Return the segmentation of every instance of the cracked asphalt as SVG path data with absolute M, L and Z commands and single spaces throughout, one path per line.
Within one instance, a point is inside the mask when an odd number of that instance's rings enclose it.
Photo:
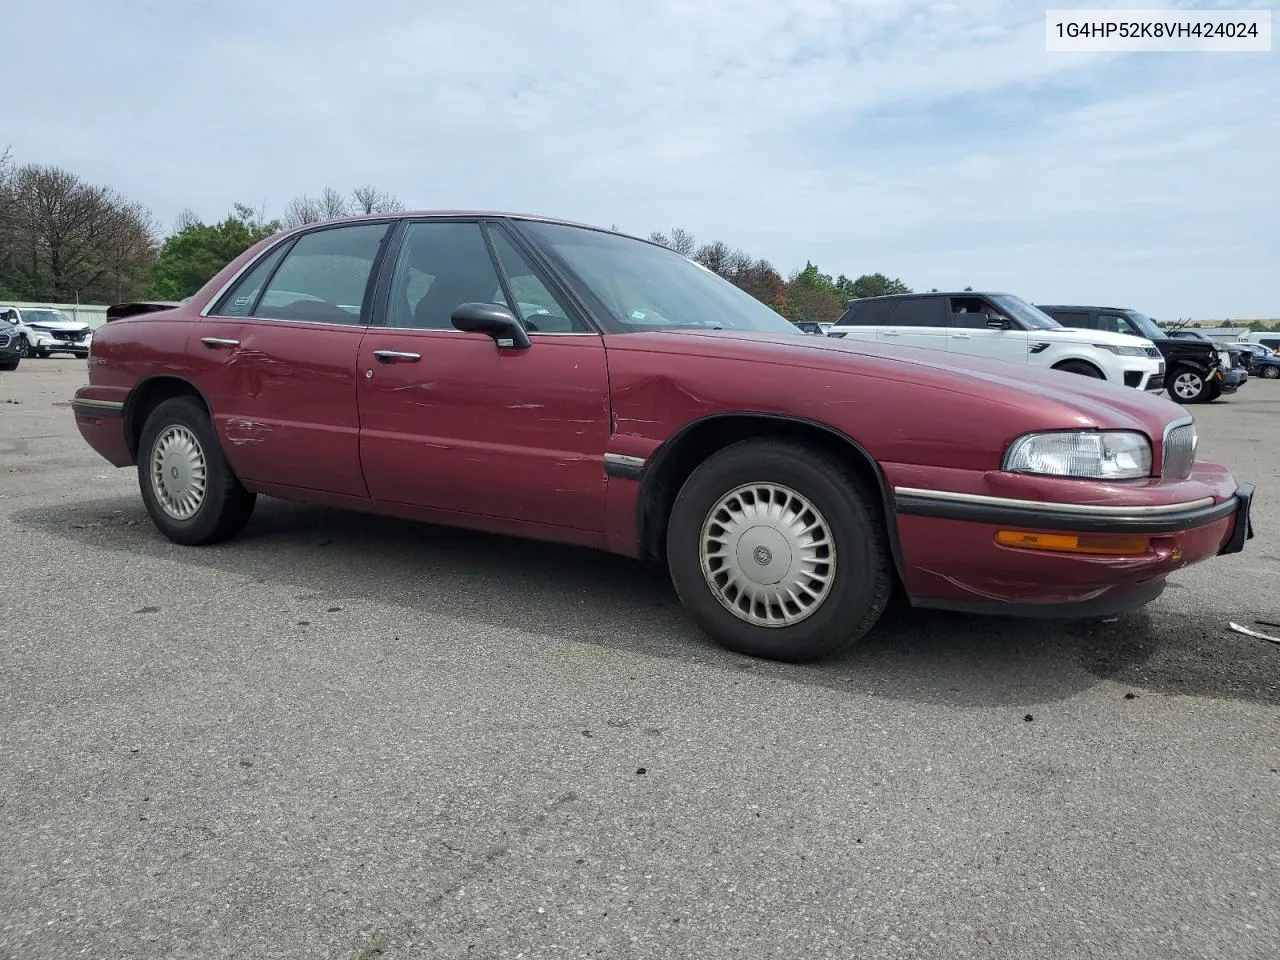
M 1145 612 L 1106 623 L 1040 623 L 894 610 L 864 643 L 837 661 L 801 668 L 747 660 L 712 647 L 688 624 L 661 573 L 601 554 L 264 500 L 239 540 L 203 550 L 169 545 L 146 521 L 132 471 L 112 469 L 79 439 L 68 403 L 84 363 L 46 359 L 0 375 L 0 749 L 0 958 L 600 958 L 1274 958 L 1280 943 L 1280 721 L 1280 647 L 1227 631 L 1227 622 L 1280 621 L 1280 384 L 1253 380 L 1235 397 L 1195 408 L 1203 452 L 1258 485 L 1254 538 L 1244 553 L 1184 570 Z

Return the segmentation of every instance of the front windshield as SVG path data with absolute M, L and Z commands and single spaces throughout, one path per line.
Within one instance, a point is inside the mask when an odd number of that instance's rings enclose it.
M 1152 340 L 1161 340 L 1167 338 L 1165 332 L 1159 328 L 1153 319 L 1139 312 L 1127 309 L 1124 314 L 1133 326 L 1145 337 Z
M 1029 329 L 1059 329 L 1063 326 L 1050 316 L 1019 297 L 1005 294 L 999 294 L 989 297 L 993 302 L 1012 319 L 1016 320 Z
M 23 311 L 24 321 L 31 323 L 58 322 L 74 322 L 69 317 L 59 311 L 43 309 L 33 309 Z
M 720 329 L 804 336 L 790 321 L 723 278 L 667 248 L 609 232 L 546 222 L 526 221 L 517 225 L 562 269 L 580 284 L 596 301 L 595 305 L 616 332 L 682 329 Z

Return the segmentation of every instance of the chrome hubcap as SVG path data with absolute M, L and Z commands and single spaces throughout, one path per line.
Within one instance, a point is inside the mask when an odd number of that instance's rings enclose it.
M 1269 366 L 1262 369 L 1262 377 L 1272 379 L 1280 378 L 1280 368 Z
M 1174 385 L 1175 392 L 1181 397 L 1188 398 L 1195 396 L 1201 389 L 1201 378 L 1196 374 L 1188 372 L 1184 372 L 1175 378 Z
M 151 459 L 151 476 L 153 492 L 162 509 L 176 520 L 187 520 L 198 511 L 205 497 L 207 482 L 207 466 L 204 452 L 196 435 L 186 426 L 175 424 L 165 428 L 154 443 Z
M 702 527 L 699 549 L 701 567 L 707 584 L 723 606 L 740 619 L 757 626 L 784 627 L 798 623 L 816 611 L 828 596 L 834 579 L 836 554 L 833 536 L 824 517 L 811 502 L 790 488 L 779 484 L 755 483 L 737 487 L 719 500 L 708 513 Z

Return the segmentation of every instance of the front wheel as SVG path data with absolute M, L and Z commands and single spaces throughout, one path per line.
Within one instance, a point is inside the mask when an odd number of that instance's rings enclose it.
M 34 358 L 36 354 L 34 348 L 27 337 L 24 334 L 19 340 L 21 351 L 21 356 L 29 359 Z
M 1280 379 L 1280 366 L 1268 365 L 1261 368 L 1259 375 L 1261 378 L 1270 379 Z
M 1184 367 L 1174 370 L 1167 389 L 1170 397 L 1178 403 L 1194 403 L 1203 402 L 1207 399 L 1208 389 L 1208 381 L 1200 372 L 1189 368 Z
M 800 443 L 764 439 L 741 441 L 713 454 L 694 471 L 677 496 L 667 529 L 668 564 L 675 588 L 691 618 L 719 645 L 739 653 L 782 661 L 805 662 L 836 654 L 865 635 L 878 620 L 892 592 L 891 560 L 878 498 L 859 475 L 841 459 Z
M 138 478 L 144 504 L 154 524 L 170 541 L 186 545 L 201 545 L 222 541 L 238 533 L 248 523 L 257 496 L 245 489 L 231 469 L 220 448 L 213 426 L 201 402 L 185 395 L 165 400 L 147 417 L 139 443 Z

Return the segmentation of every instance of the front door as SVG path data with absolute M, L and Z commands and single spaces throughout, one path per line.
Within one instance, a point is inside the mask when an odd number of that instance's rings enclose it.
M 602 338 L 556 299 L 501 225 L 464 220 L 427 220 L 408 223 L 388 254 L 395 257 L 384 300 L 359 349 L 360 454 L 369 491 L 374 498 L 452 512 L 583 530 L 603 530 L 606 481 L 602 463 L 610 422 L 607 368 Z M 532 345 L 525 349 L 502 348 L 488 335 L 457 331 L 450 320 L 453 309 L 464 302 L 498 302 L 510 306 L 524 320 Z
M 977 296 L 949 297 L 951 312 L 951 327 L 949 333 L 949 352 L 1024 364 L 1029 363 L 1029 334 L 1019 323 L 985 298 Z M 1008 326 L 1004 328 L 993 328 L 988 321 L 992 319 L 1003 319 Z
M 235 473 L 245 482 L 288 486 L 356 496 L 367 496 L 359 459 L 359 425 L 356 389 L 359 347 L 367 324 L 366 288 L 390 223 L 378 222 L 319 229 L 284 243 L 248 271 L 197 325 L 190 376 L 209 403 L 218 437 Z
M 885 343 L 947 352 L 948 348 L 948 323 L 943 311 L 944 298 L 933 296 L 905 297 L 897 301 L 879 333 L 878 340 Z

